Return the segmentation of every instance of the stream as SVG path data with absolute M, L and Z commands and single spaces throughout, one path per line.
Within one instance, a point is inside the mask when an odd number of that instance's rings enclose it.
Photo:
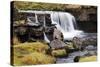
M 89 44 L 85 47 L 85 49 L 81 51 L 76 51 L 69 53 L 67 57 L 57 58 L 56 59 L 56 63 L 73 63 L 74 62 L 74 58 L 78 56 L 80 57 L 84 57 L 89 56 L 97 55 L 97 44 L 96 46 L 97 42 L 96 44 L 97 40 L 97 34 L 95 33 L 84 33 L 85 36 L 80 39 L 85 40 L 87 39 L 91 42 L 90 40 L 92 40 L 93 43 L 89 43 L 91 44 L 87 43 Z M 95 45 L 94 46 L 94 44 L 95 44 Z

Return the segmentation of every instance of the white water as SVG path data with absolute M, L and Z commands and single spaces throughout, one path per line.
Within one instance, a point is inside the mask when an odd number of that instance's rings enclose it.
M 35 13 L 36 23 L 38 22 L 37 18 L 37 14 L 50 14 L 51 16 L 51 18 L 52 24 L 56 24 L 57 29 L 58 29 L 63 33 L 64 39 L 71 39 L 75 36 L 80 36 L 81 32 L 82 33 L 84 32 L 76 29 L 74 28 L 77 27 L 76 21 L 74 16 L 67 12 L 61 12 L 47 11 L 30 11 L 32 10 L 27 11 L 19 10 L 19 12 L 33 13 Z M 44 36 L 45 40 L 49 42 L 49 40 L 44 32 Z M 44 27 L 45 25 L 45 19 L 44 21 Z
M 50 14 L 52 15 L 51 16 L 52 24 L 56 24 L 56 27 L 63 33 L 64 39 L 70 39 L 74 37 L 75 36 L 79 36 L 82 32 L 83 31 L 77 30 L 75 29 L 76 25 L 75 27 L 76 23 L 74 16 L 69 13 L 65 12 L 54 12 Z
M 47 37 L 45 33 L 44 34 L 44 40 L 48 43 L 50 43 L 50 41 Z

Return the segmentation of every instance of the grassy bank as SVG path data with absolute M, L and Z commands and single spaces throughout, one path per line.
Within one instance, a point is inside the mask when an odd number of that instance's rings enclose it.
M 14 57 L 13 56 L 14 60 L 14 65 L 29 65 L 36 64 L 34 65 L 39 64 L 47 64 L 54 63 L 55 62 L 55 58 L 54 57 L 47 54 L 46 55 L 46 51 L 50 48 L 49 47 L 46 43 L 38 42 L 34 42 L 30 43 L 26 42 L 27 43 L 21 43 L 17 45 L 13 45 L 14 53 L 13 51 Z

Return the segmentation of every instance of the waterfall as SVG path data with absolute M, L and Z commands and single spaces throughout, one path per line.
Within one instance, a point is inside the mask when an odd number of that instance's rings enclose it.
M 69 39 L 74 37 L 75 36 L 83 36 L 80 34 L 84 32 L 83 31 L 76 29 L 78 28 L 77 25 L 76 21 L 74 16 L 67 12 L 62 12 L 48 11 L 36 11 L 30 10 L 26 11 L 22 10 L 19 10 L 19 12 L 31 13 L 35 13 L 36 23 L 35 24 L 36 26 L 38 22 L 37 15 L 38 14 L 50 14 L 51 16 L 51 18 L 52 24 L 56 24 L 57 29 L 61 31 L 63 33 L 64 39 Z M 44 36 L 45 40 L 49 42 L 48 40 L 49 40 L 44 32 Z M 46 23 L 44 18 L 44 26 L 45 28 L 45 23 Z
M 45 33 L 44 34 L 44 40 L 48 43 L 50 43 L 50 41 L 47 37 Z
M 65 12 L 52 12 L 51 15 L 52 24 L 56 24 L 57 29 L 58 29 L 63 33 L 64 39 L 69 39 L 75 37 L 73 36 L 78 36 L 84 31 L 81 31 L 74 28 L 77 27 L 76 20 L 75 22 L 75 17 L 69 13 Z
M 50 43 L 50 41 L 47 37 L 44 31 L 44 40 L 48 43 Z M 44 27 L 46 27 L 45 15 L 44 18 Z

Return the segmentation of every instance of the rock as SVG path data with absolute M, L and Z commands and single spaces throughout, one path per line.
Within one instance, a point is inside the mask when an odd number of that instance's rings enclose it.
M 68 54 L 65 49 L 57 49 L 59 50 L 54 50 L 51 52 L 52 56 L 59 57 L 67 56 Z
M 63 35 L 61 31 L 60 31 L 56 28 L 54 28 L 53 39 L 56 39 L 63 40 Z
M 83 45 L 87 46 L 90 45 L 97 46 L 97 36 L 91 35 L 93 36 L 88 37 L 88 36 L 82 39 L 85 39 L 83 41 Z
M 50 46 L 52 49 L 56 49 L 65 48 L 66 46 L 66 45 L 63 41 L 56 39 L 52 41 L 51 40 Z
M 73 44 L 72 42 L 66 42 L 66 46 L 70 49 L 74 49 Z
M 12 31 L 16 34 L 16 36 L 20 42 L 23 42 L 21 43 L 28 41 L 28 28 L 24 26 L 18 26 L 17 28 Z M 16 31 L 15 32 L 15 30 L 16 30 Z
M 80 56 L 76 56 L 74 59 L 74 62 L 79 62 Z
M 82 42 L 78 37 L 74 37 L 72 41 L 73 42 L 73 46 L 76 50 L 77 49 L 81 50 L 82 48 Z
M 87 51 L 87 53 L 83 56 L 88 56 L 97 55 L 97 52 L 95 51 Z
M 95 50 L 96 49 L 93 45 L 89 45 L 84 49 L 89 50 Z

